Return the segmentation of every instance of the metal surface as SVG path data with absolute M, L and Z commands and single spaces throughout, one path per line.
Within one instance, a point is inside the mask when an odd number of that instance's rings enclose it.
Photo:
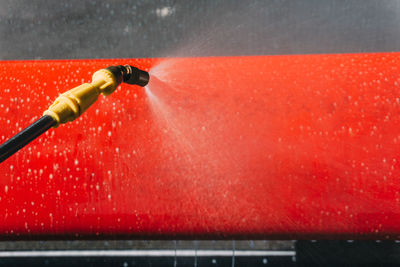
M 26 241 L 0 242 L 0 265 L 9 266 L 41 266 L 45 265 L 56 266 L 161 266 L 233 266 L 265 266 L 266 263 L 270 266 L 296 266 L 296 254 L 293 241 L 257 241 L 252 240 L 244 241 L 221 240 L 217 241 L 200 241 L 136 240 L 114 240 L 102 241 L 98 240 L 84 241 L 79 240 L 71 241 L 48 241 Z
M 128 63 L 150 71 L 158 78 L 152 77 L 147 93 L 138 87 L 123 84 L 110 98 L 104 98 L 75 123 L 50 131 L 0 166 L 2 192 L 0 202 L 0 232 L 3 238 L 31 237 L 158 237 L 167 238 L 186 237 L 327 238 L 398 238 L 400 229 L 396 219 L 400 216 L 397 177 L 399 173 L 398 161 L 399 94 L 398 53 L 379 54 L 208 58 L 124 60 L 47 61 L 1 62 L 0 78 L 4 88 L 0 103 L 4 115 L 0 121 L 0 136 L 2 141 L 21 125 L 10 122 L 34 120 L 33 114 L 39 114 L 57 94 L 90 78 L 90 73 L 104 66 Z M 32 74 L 32 66 L 40 71 Z

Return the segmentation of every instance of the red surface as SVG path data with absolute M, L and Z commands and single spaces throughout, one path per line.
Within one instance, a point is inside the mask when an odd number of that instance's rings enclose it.
M 107 98 L 103 97 L 78 120 L 51 130 L 0 165 L 0 235 L 7 238 L 42 236 L 62 237 L 74 235 L 79 237 L 116 235 L 126 237 L 166 238 L 185 237 L 288 238 L 400 238 L 400 82 L 399 67 L 400 53 L 378 54 L 289 56 L 273 56 L 129 60 L 20 61 L 0 62 L 0 95 L 0 138 L 2 142 L 39 117 L 59 93 L 90 80 L 91 72 L 109 65 L 129 63 L 145 69 L 155 66 L 148 92 L 136 86 L 123 85 Z

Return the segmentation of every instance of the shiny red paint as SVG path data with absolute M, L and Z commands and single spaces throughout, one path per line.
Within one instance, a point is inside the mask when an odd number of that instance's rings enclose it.
M 203 237 L 276 238 L 400 238 L 400 78 L 399 71 L 400 53 L 378 53 L 373 54 L 222 57 L 207 58 L 38 61 L 4 61 L 0 63 L 0 109 L 0 142 L 4 141 L 39 117 L 60 93 L 89 80 L 95 70 L 115 64 L 130 64 L 153 71 L 148 91 L 136 86 L 122 85 L 110 97 L 102 97 L 77 121 L 52 129 L 0 165 L 0 234 L 3 238 L 62 237 L 92 237 L 199 238 Z

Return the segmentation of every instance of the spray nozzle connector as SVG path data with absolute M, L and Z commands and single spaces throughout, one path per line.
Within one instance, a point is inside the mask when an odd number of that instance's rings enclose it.
M 113 73 L 113 75 L 117 78 L 120 83 L 122 82 L 134 85 L 138 85 L 143 87 L 147 85 L 150 77 L 148 72 L 144 71 L 132 66 L 128 65 L 122 66 L 123 65 L 120 65 L 116 66 L 111 66 L 107 68 L 106 69 Z
M 95 72 L 92 77 L 92 82 L 83 84 L 60 95 L 50 107 L 44 113 L 44 115 L 49 115 L 56 121 L 55 128 L 60 124 L 75 120 L 95 102 L 100 94 L 107 95 L 111 94 L 122 82 L 130 84 L 142 86 L 143 87 L 147 85 L 149 81 L 149 73 L 129 65 L 122 66 L 121 64 L 117 66 L 112 66 Z

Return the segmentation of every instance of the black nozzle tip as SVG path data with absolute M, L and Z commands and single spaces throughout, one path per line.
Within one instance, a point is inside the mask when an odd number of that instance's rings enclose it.
M 138 85 L 142 87 L 146 86 L 148 84 L 150 77 L 148 72 L 144 71 L 132 66 L 128 65 L 122 66 L 123 65 L 119 65 L 117 66 L 111 66 L 107 68 L 107 69 L 113 73 L 119 83 L 123 82 L 134 85 Z
M 135 67 L 129 65 L 125 65 L 126 73 L 123 77 L 123 82 L 130 84 L 133 84 L 138 85 L 143 87 L 147 85 L 149 81 L 150 77 L 148 72 L 141 70 Z

